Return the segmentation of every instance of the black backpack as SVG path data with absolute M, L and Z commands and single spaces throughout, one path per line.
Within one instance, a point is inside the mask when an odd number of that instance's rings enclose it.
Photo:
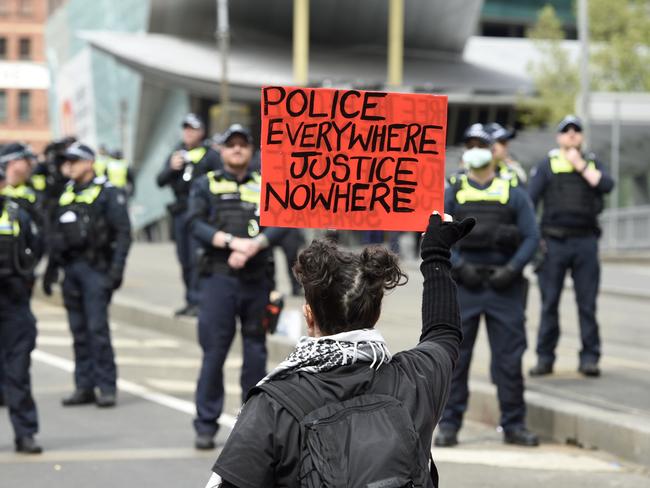
M 381 394 L 362 394 L 343 401 L 328 403 L 321 397 L 315 398 L 289 380 L 269 381 L 253 390 L 264 391 L 286 409 L 300 424 L 301 448 L 298 486 L 302 488 L 398 488 L 411 487 L 438 488 L 438 473 L 431 457 L 421 444 L 409 413 L 397 398 Z

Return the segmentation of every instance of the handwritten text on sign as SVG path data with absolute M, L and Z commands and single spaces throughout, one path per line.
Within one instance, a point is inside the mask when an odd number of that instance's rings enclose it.
M 262 132 L 261 136 L 263 185 L 261 205 L 261 224 L 267 226 L 334 228 L 340 229 L 423 230 L 433 209 L 443 213 L 444 155 L 446 131 L 447 98 L 443 96 L 323 89 L 311 89 L 273 86 L 262 88 Z

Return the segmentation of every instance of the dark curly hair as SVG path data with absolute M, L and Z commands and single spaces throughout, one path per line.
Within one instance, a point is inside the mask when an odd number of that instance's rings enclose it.
M 374 327 L 380 315 L 382 299 L 385 291 L 405 284 L 408 280 L 407 275 L 399 268 L 397 256 L 382 246 L 366 247 L 360 254 L 340 249 L 333 240 L 319 239 L 312 242 L 310 246 L 302 251 L 293 267 L 294 274 L 305 290 L 305 297 L 313 313 L 319 328 L 326 336 L 352 330 Z

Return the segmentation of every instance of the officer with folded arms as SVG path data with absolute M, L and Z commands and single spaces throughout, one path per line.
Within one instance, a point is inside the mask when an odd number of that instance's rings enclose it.
M 181 265 L 183 282 L 185 286 L 185 305 L 175 312 L 175 316 L 196 316 L 198 312 L 198 277 L 196 271 L 195 253 L 196 245 L 188 226 L 188 200 L 192 181 L 210 171 L 218 170 L 222 167 L 219 155 L 211 146 L 210 142 L 205 140 L 205 127 L 203 122 L 197 115 L 190 113 L 182 120 L 182 140 L 167 159 L 162 170 L 157 177 L 157 183 L 159 187 L 169 186 L 174 193 L 175 201 L 168 206 L 168 210 L 173 219 L 173 230 L 177 253 L 177 257 Z
M 29 454 L 39 454 L 42 450 L 33 437 L 38 432 L 38 418 L 36 406 L 31 391 L 30 368 L 30 355 L 35 347 L 36 335 L 36 322 L 31 310 L 30 303 L 33 270 L 41 253 L 42 243 L 37 228 L 30 219 L 29 214 L 9 198 L 0 193 L 0 362 L 5 367 L 3 380 L 4 394 L 15 436 L 15 448 L 17 452 Z M 0 157 L 0 191 L 6 186 L 5 174 L 8 162 L 15 160 L 11 152 L 4 152 Z
M 223 171 L 209 172 L 194 183 L 190 199 L 190 217 L 192 233 L 200 243 L 202 255 L 199 261 L 200 284 L 200 304 L 198 329 L 199 341 L 203 351 L 202 365 L 196 391 L 197 418 L 193 421 L 196 433 L 195 448 L 200 449 L 212 449 L 218 428 L 217 420 L 222 412 L 224 399 L 223 366 L 236 330 L 236 319 L 240 318 L 243 343 L 243 362 L 240 379 L 243 400 L 247 393 L 266 373 L 267 352 L 263 324 L 263 315 L 273 288 L 273 264 L 271 247 L 284 237 L 286 230 L 277 228 L 260 228 L 259 215 L 261 178 L 259 173 L 250 169 L 253 152 L 251 132 L 239 124 L 233 124 L 222 136 L 221 154 L 224 166 Z
M 526 346 L 524 303 L 522 299 L 524 283 L 521 271 L 534 255 L 539 239 L 533 208 L 527 194 L 520 188 L 512 186 L 510 181 L 497 176 L 491 147 L 493 139 L 481 124 L 475 124 L 466 134 L 465 151 L 462 156 L 467 172 L 451 178 L 450 185 L 445 192 L 445 210 L 458 221 L 468 217 L 474 217 L 477 223 L 472 233 L 457 244 L 452 255 L 453 272 L 459 285 L 459 298 L 463 335 L 458 362 L 454 371 L 449 399 L 439 424 L 439 431 L 435 439 L 435 445 L 445 447 L 457 444 L 457 437 L 468 402 L 468 376 L 471 358 L 481 316 L 485 317 L 492 361 L 490 369 L 493 381 L 496 385 L 501 415 L 500 424 L 504 432 L 504 442 L 525 446 L 538 446 L 538 436 L 526 429 L 522 359 Z
M 116 402 L 116 370 L 108 320 L 108 308 L 113 292 L 121 286 L 127 256 L 131 241 L 130 225 L 125 194 L 110 184 L 105 177 L 96 177 L 93 168 L 95 153 L 85 144 L 75 143 L 66 150 L 65 157 L 71 179 L 60 198 L 53 223 L 52 249 L 48 266 L 43 282 L 45 294 L 51 294 L 51 285 L 57 281 L 59 267 L 63 268 L 65 277 L 62 286 L 63 299 L 68 315 L 69 325 L 72 333 L 75 362 L 75 392 L 62 400 L 64 407 L 92 403 L 100 407 L 113 407 Z
M 552 374 L 555 357 L 555 351 L 560 335 L 558 307 L 567 270 L 571 270 L 578 310 L 582 348 L 579 354 L 579 372 L 586 376 L 595 377 L 600 375 L 598 364 L 601 352 L 601 344 L 596 316 L 596 306 L 600 277 L 600 266 L 598 256 L 598 240 L 600 233 L 597 217 L 603 209 L 603 197 L 613 189 L 614 181 L 594 155 L 584 153 L 581 148 L 583 140 L 582 123 L 579 118 L 569 115 L 560 122 L 557 129 L 557 141 L 559 148 L 552 150 L 546 159 L 532 170 L 529 188 L 529 193 L 534 204 L 542 203 L 541 231 L 546 254 L 543 262 L 538 269 L 538 278 L 542 301 L 542 308 L 536 350 L 539 362 L 530 371 L 531 377 Z

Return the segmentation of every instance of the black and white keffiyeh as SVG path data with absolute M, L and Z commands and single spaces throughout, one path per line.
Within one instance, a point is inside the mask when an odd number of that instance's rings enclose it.
M 258 387 L 271 379 L 279 379 L 298 371 L 313 373 L 328 371 L 334 368 L 353 364 L 359 362 L 368 362 L 370 368 L 378 369 L 384 364 L 390 362 L 392 357 L 380 332 L 375 329 L 361 329 L 318 338 L 306 337 L 301 337 L 295 348 L 283 362 L 258 383 Z

